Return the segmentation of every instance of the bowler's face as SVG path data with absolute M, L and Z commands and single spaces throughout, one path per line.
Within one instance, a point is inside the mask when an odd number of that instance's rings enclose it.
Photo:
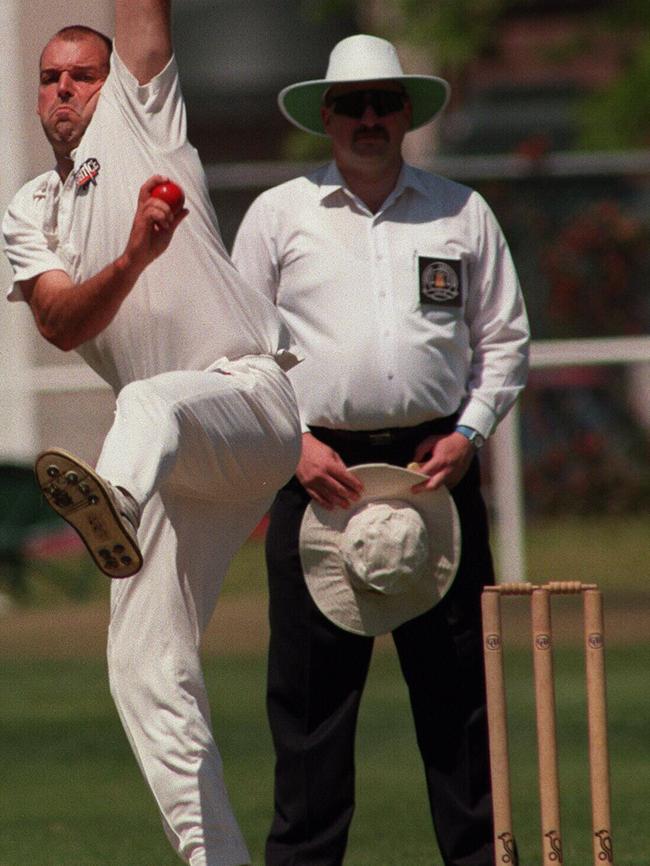
M 76 41 L 56 37 L 48 43 L 41 56 L 37 111 L 46 135 L 56 154 L 70 153 L 79 143 L 94 113 L 101 88 L 109 72 L 109 58 L 107 49 L 100 38 L 89 36 Z
M 384 161 L 390 162 L 401 159 L 401 149 L 404 136 L 410 127 L 412 114 L 410 102 L 407 97 L 401 109 L 379 116 L 371 104 L 366 105 L 362 115 L 357 118 L 338 113 L 334 105 L 322 106 L 321 113 L 325 130 L 331 138 L 334 154 L 337 161 L 352 159 Z M 332 99 L 356 91 L 376 90 L 402 92 L 399 82 L 385 81 L 376 81 L 334 86 L 329 95 Z

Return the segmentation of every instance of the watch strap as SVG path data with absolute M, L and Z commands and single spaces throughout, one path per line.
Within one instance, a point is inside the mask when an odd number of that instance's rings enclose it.
M 484 437 L 475 429 L 469 426 L 460 424 L 455 426 L 455 432 L 458 432 L 466 438 L 478 449 L 482 447 L 485 441 Z

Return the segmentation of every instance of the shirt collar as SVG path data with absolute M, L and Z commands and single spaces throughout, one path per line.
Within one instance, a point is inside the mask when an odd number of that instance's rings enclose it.
M 331 161 L 328 165 L 320 185 L 320 201 L 322 202 L 331 195 L 337 191 L 346 189 L 345 181 L 340 172 L 335 162 Z
M 420 172 L 412 166 L 404 162 L 394 191 L 397 195 L 404 190 L 409 188 L 426 195 L 428 194 L 427 189 L 422 180 Z
M 395 186 L 385 202 L 389 206 L 407 189 L 412 189 L 426 195 L 426 189 L 417 170 L 412 166 L 403 161 L 402 167 Z M 351 194 L 342 175 L 335 162 L 331 161 L 328 165 L 320 185 L 320 201 L 322 202 L 331 195 L 339 191 L 346 191 Z

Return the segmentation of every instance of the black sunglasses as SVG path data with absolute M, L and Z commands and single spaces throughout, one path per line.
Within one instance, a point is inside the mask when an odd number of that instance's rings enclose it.
M 406 94 L 398 91 L 371 89 L 353 91 L 328 99 L 326 104 L 332 106 L 334 113 L 358 119 L 362 117 L 367 107 L 371 106 L 378 117 L 382 117 L 403 110 L 406 99 Z

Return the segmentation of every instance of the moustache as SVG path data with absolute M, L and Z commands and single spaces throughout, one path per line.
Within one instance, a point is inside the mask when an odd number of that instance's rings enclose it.
M 388 133 L 384 127 L 379 125 L 376 125 L 371 127 L 363 126 L 357 129 L 354 134 L 354 141 L 358 140 L 359 138 L 372 137 L 378 137 L 388 141 L 389 139 Z

